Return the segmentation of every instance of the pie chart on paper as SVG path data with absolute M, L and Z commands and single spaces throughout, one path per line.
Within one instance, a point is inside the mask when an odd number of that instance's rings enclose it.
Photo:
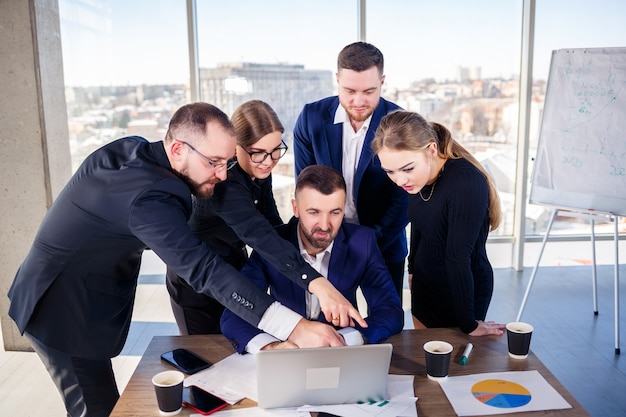
M 513 382 L 500 379 L 487 379 L 474 384 L 471 389 L 472 395 L 479 401 L 490 406 L 500 408 L 515 408 L 523 406 L 529 403 L 532 397 L 530 391 L 523 386 Z

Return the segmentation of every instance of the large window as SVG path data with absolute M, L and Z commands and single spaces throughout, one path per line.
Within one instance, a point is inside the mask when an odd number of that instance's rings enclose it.
M 385 96 L 406 109 L 420 113 L 428 119 L 441 123 L 449 128 L 454 138 L 477 157 L 493 177 L 500 195 L 503 209 L 503 223 L 493 234 L 512 235 L 515 194 L 515 175 L 521 35 L 522 1 L 476 0 L 471 2 L 455 0 L 425 1 L 396 1 L 372 0 L 367 3 L 367 40 L 377 45 L 385 55 L 386 88 Z
M 418 112 L 449 127 L 455 138 L 479 158 L 495 179 L 503 205 L 504 223 L 493 235 L 512 235 L 515 199 L 515 193 L 523 0 L 421 0 L 370 0 L 366 2 L 365 39 L 379 47 L 385 55 L 387 76 L 382 95 L 407 109 Z M 181 105 L 189 101 L 189 54 L 186 0 L 59 0 L 64 67 L 72 159 L 74 168 L 95 148 L 124 135 L 140 135 L 152 140 L 162 140 L 171 114 Z M 286 128 L 285 141 L 291 146 L 293 125 L 304 104 L 335 93 L 336 56 L 342 47 L 358 39 L 358 0 L 236 0 L 230 1 L 196 0 L 200 99 L 217 105 L 229 115 L 242 101 L 261 98 L 274 107 Z M 570 48 L 626 46 L 626 27 L 622 21 L 626 13 L 626 2 L 618 0 L 598 0 L 592 5 L 586 0 L 536 1 L 533 83 L 530 126 L 529 174 L 532 170 L 552 49 Z M 293 164 L 289 153 L 279 164 L 274 182 L 283 218 L 289 218 L 293 181 Z M 528 204 L 526 212 L 526 234 L 544 233 L 549 217 L 549 208 Z M 557 233 L 588 233 L 588 222 L 569 218 L 559 218 L 552 229 Z
M 273 175 L 274 193 L 283 221 L 292 216 L 291 200 L 294 188 L 292 146 L 292 133 L 297 117 L 305 104 L 335 94 L 335 76 L 337 55 L 342 47 L 354 41 L 357 33 L 357 12 L 354 0 L 338 0 L 292 1 L 270 0 L 263 1 L 247 0 L 230 1 L 198 0 L 197 5 L 199 63 L 200 69 L 200 96 L 203 101 L 211 102 L 230 114 L 242 103 L 251 99 L 259 99 L 265 101 L 273 107 L 285 128 L 284 139 L 291 149 L 275 169 Z
M 186 2 L 182 0 L 59 0 L 66 95 L 73 168 L 75 169 L 90 152 L 110 141 L 128 135 L 139 135 L 151 140 L 161 140 L 172 113 L 182 104 L 186 102 L 189 76 L 186 15 Z

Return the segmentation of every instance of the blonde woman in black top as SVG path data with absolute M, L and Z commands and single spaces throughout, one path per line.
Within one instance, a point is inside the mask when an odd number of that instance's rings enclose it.
M 407 111 L 397 111 L 384 116 L 378 128 L 372 146 L 389 178 L 409 194 L 408 215 L 411 227 L 408 269 L 411 288 L 411 306 L 414 317 L 427 327 L 457 327 L 471 335 L 503 334 L 504 325 L 485 320 L 493 289 L 493 271 L 485 247 L 489 231 L 498 227 L 501 217 L 499 197 L 492 180 L 476 159 L 452 138 L 448 129 L 437 123 L 427 121 L 419 114 Z

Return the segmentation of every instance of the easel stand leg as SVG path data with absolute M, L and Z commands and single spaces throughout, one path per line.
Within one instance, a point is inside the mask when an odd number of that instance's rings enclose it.
M 614 300 L 615 316 L 614 320 L 615 326 L 615 354 L 620 354 L 620 339 L 619 316 L 619 239 L 618 216 L 614 216 L 615 227 L 614 231 L 615 249 L 614 289 Z
M 592 255 L 592 281 L 593 303 L 594 315 L 598 316 L 598 307 L 597 284 L 597 279 L 596 256 L 595 233 L 595 220 L 592 214 L 590 214 L 591 237 Z
M 614 308 L 615 340 L 615 354 L 619 355 L 621 353 L 620 346 L 619 309 L 619 228 L 618 226 L 619 220 L 618 216 L 613 215 L 612 219 L 615 223 L 614 239 L 615 243 L 614 295 Z M 544 250 L 554 221 L 559 210 L 553 209 L 542 244 L 536 264 L 533 270 L 526 288 L 516 319 L 516 321 L 520 321 L 531 289 L 535 279 Z M 592 267 L 594 310 L 594 315 L 598 315 L 597 296 L 597 283 L 596 264 L 594 220 L 591 216 L 591 235 L 593 263 Z
M 545 235 L 542 244 L 536 264 L 533 270 L 525 291 L 516 319 L 516 321 L 520 321 L 532 286 L 544 251 L 553 223 L 559 209 L 553 209 Z

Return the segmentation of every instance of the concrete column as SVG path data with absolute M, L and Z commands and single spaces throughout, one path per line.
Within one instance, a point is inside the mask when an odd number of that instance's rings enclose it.
M 9 301 L 6 295 L 16 271 L 27 253 L 41 221 L 45 213 L 71 175 L 71 164 L 62 60 L 58 0 L 1 0 L 0 5 L 0 101 L 0 208 L 2 214 L 0 218 L 0 319 L 5 350 L 27 350 L 31 347 L 20 335 L 14 323 L 8 316 Z

